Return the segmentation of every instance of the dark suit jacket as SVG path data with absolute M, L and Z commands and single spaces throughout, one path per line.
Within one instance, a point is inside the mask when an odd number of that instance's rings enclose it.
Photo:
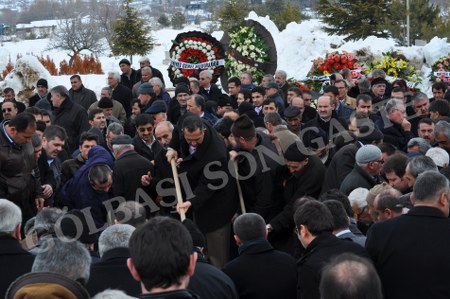
M 298 289 L 297 298 L 306 299 L 320 299 L 319 288 L 321 273 L 323 268 L 331 258 L 342 253 L 352 253 L 364 257 L 369 257 L 365 249 L 352 241 L 342 240 L 336 237 L 330 232 L 324 232 L 315 238 L 307 247 L 303 255 L 298 262 Z
M 356 153 L 360 146 L 360 143 L 350 144 L 346 145 L 337 151 L 333 157 L 327 169 L 325 177 L 322 186 L 321 194 L 333 189 L 339 189 L 343 180 L 351 172 L 354 167 L 355 163 L 355 157 Z
M 418 206 L 410 210 L 408 214 L 374 224 L 369 230 L 366 244 L 366 248 L 372 259 L 378 272 L 383 286 L 386 299 L 393 298 L 399 299 L 404 298 L 450 298 L 450 255 L 450 237 L 450 219 L 437 209 L 432 207 Z
M 198 258 L 195 269 L 194 275 L 190 278 L 188 287 L 186 288 L 197 294 L 203 299 L 235 299 L 239 298 L 236 288 L 231 278 L 214 266 L 208 263 L 202 254 L 198 250 L 194 249 L 198 254 Z
M 178 173 L 186 172 L 189 184 L 192 191 L 189 195 L 189 200 L 192 204 L 191 208 L 194 213 L 195 221 L 201 231 L 205 234 L 216 230 L 224 226 L 229 223 L 237 209 L 238 203 L 235 179 L 229 174 L 228 167 L 229 160 L 228 153 L 223 140 L 209 123 L 203 122 L 206 129 L 202 144 L 198 146 L 194 154 L 189 154 L 189 145 L 182 134 L 178 138 L 179 146 L 175 147 L 179 150 L 179 157 L 183 157 L 183 160 L 179 166 Z M 175 133 L 172 139 L 177 138 Z
M 129 271 L 126 264 L 127 260 L 130 256 L 128 248 L 114 248 L 104 253 L 99 262 L 91 266 L 90 277 L 86 287 L 90 294 L 92 296 L 109 288 L 121 290 L 131 296 L 137 296 L 141 293 L 140 283 L 134 280 Z
M 389 124 L 384 122 L 383 118 L 381 118 L 375 122 L 375 123 L 384 135 L 384 142 L 389 143 L 395 146 L 399 149 L 406 152 L 407 148 L 407 144 L 410 139 L 415 137 L 412 131 L 405 132 L 399 124 Z
M 379 183 L 379 179 L 373 177 L 366 172 L 359 166 L 356 163 L 353 169 L 345 178 L 342 183 L 340 187 L 340 191 L 347 195 L 348 195 L 355 189 L 359 187 L 365 188 L 370 190 L 373 187 L 378 183 Z
M 151 162 L 154 161 L 156 154 L 162 149 L 161 145 L 155 140 L 152 144 L 150 149 L 139 136 L 140 135 L 136 134 L 133 139 L 132 143 L 136 152 Z
M 205 102 L 211 100 L 216 102 L 217 104 L 219 97 L 220 97 L 222 93 L 220 89 L 216 86 L 215 85 L 211 85 L 208 93 L 202 86 L 200 89 L 199 94 L 203 96 L 205 98 Z
M 4 298 L 4 297 L 9 285 L 17 278 L 22 275 L 31 271 L 32 265 L 34 261 L 34 256 L 22 248 L 19 242 L 14 238 L 8 235 L 4 234 L 0 234 L 0 266 L 1 264 L 0 273 L 0 298 Z
M 287 254 L 274 249 L 266 239 L 247 241 L 240 249 L 240 256 L 225 265 L 223 270 L 234 282 L 238 290 L 239 298 L 244 299 L 254 298 L 255 299 L 263 299 L 284 298 L 282 299 L 296 298 L 296 282 L 297 276 L 295 259 Z
M 337 117 L 335 111 L 333 111 L 332 119 L 330 121 L 326 122 L 320 118 L 319 114 L 313 119 L 309 121 L 305 124 L 305 128 L 314 127 L 320 128 L 325 131 L 328 137 L 331 138 L 333 134 L 334 135 L 339 133 L 340 132 L 342 128 L 347 129 L 348 127 L 347 123 L 342 119 Z
M 136 193 L 137 189 L 142 187 L 141 182 L 141 177 L 149 172 L 149 171 L 154 174 L 154 168 L 150 161 L 137 153 L 136 151 L 128 151 L 119 156 L 114 163 L 113 184 L 113 191 L 115 196 L 123 196 L 128 201 L 134 201 L 136 197 Z

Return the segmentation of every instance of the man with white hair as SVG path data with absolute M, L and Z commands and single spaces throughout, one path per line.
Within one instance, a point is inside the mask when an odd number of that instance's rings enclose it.
M 426 152 L 425 156 L 427 156 L 431 158 L 436 165 L 440 168 L 446 168 L 449 164 L 449 154 L 443 149 L 439 147 L 433 147 L 435 148 L 431 148 Z
M 127 118 L 130 117 L 131 113 L 131 108 L 130 104 L 132 99 L 132 94 L 131 89 L 121 84 L 121 77 L 119 73 L 120 72 L 108 72 L 107 76 L 107 80 L 109 87 L 113 90 L 112 97 L 114 99 L 120 102 L 124 108 L 126 113 Z
M 386 115 L 375 122 L 377 126 L 384 135 L 384 141 L 396 146 L 402 151 L 406 151 L 408 141 L 414 136 L 411 130 L 411 124 L 406 118 L 406 108 L 402 100 L 395 99 L 391 99 L 386 103 L 385 108 Z
M 210 83 L 212 82 L 213 76 L 212 72 L 208 70 L 203 70 L 205 71 L 200 72 L 199 77 L 200 89 L 199 94 L 203 96 L 205 98 L 205 102 L 208 101 L 212 100 L 216 102 L 217 103 L 221 94 L 222 94 L 221 90 L 215 85 Z
M 137 77 L 139 81 L 141 78 L 141 70 L 145 67 L 149 67 L 151 70 L 152 77 L 156 77 L 160 78 L 163 84 L 165 84 L 164 82 L 164 78 L 161 72 L 162 71 L 160 71 L 152 66 L 149 58 L 144 56 L 140 59 L 139 60 L 140 68 L 141 69 L 137 70 Z
M 101 233 L 98 244 L 99 248 L 99 253 L 101 258 L 99 262 L 91 266 L 90 273 L 90 278 L 86 288 L 87 288 L 91 296 L 108 289 L 114 289 L 121 290 L 132 296 L 137 296 L 140 292 L 140 287 L 139 283 L 135 281 L 128 270 L 126 263 L 130 255 L 128 246 L 129 240 L 135 228 L 128 224 L 116 224 L 109 227 Z
M 285 106 L 287 107 L 287 97 L 288 91 L 291 86 L 290 85 L 287 81 L 287 73 L 283 70 L 277 70 L 274 75 L 275 81 L 279 86 L 279 88 L 281 91 L 281 96 L 283 97 Z
M 0 199 L 0 264 L 2 268 L 0 272 L 0 298 L 4 298 L 8 286 L 18 277 L 30 271 L 35 257 L 22 248 L 21 244 L 19 242 L 21 239 L 21 230 L 22 214 L 19 207 L 7 199 Z

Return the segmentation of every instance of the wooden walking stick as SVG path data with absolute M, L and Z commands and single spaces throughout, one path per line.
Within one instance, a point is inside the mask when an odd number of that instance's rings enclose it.
M 172 159 L 171 161 L 171 165 L 174 181 L 175 183 L 177 200 L 178 204 L 182 204 L 183 202 L 180 183 L 176 166 L 176 162 L 175 159 Z M 179 209 L 179 211 L 181 222 L 183 222 L 186 218 L 184 209 Z
M 241 209 L 242 214 L 245 214 L 246 212 L 243 196 L 241 187 L 239 181 L 238 164 L 236 160 L 234 158 L 233 162 L 235 171 L 236 184 L 237 183 L 239 197 Z

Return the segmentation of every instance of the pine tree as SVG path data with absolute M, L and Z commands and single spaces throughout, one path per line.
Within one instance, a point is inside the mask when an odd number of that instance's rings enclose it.
M 322 16 L 323 22 L 327 25 L 324 29 L 327 33 L 347 36 L 345 40 L 355 40 L 373 35 L 379 37 L 389 37 L 389 33 L 385 29 L 385 19 L 392 19 L 391 11 L 387 9 L 391 2 L 388 0 L 370 1 L 362 0 L 343 0 L 339 1 L 333 0 L 319 0 L 316 7 L 317 12 Z
M 173 29 L 182 29 L 186 23 L 186 19 L 183 13 L 181 12 L 176 12 L 172 17 L 172 21 L 171 21 Z
M 297 5 L 295 5 L 290 2 L 289 2 L 280 13 L 279 13 L 275 16 L 274 21 L 280 31 L 285 29 L 287 25 L 291 22 L 295 22 L 300 23 L 302 17 L 300 9 Z
M 168 17 L 163 13 L 158 19 L 157 21 L 162 27 L 166 27 L 170 26 L 170 21 Z
M 232 28 L 239 25 L 244 21 L 244 17 L 248 15 L 249 9 L 246 0 L 228 0 L 223 2 L 224 3 L 218 11 L 215 17 L 220 23 L 220 29 L 225 32 L 229 32 Z
M 114 32 L 112 38 L 112 51 L 113 55 L 118 56 L 123 55 L 130 56 L 130 60 L 132 63 L 132 55 L 145 55 L 152 50 L 154 41 L 150 34 L 150 30 L 147 25 L 146 21 L 141 17 L 136 9 L 130 6 L 133 0 L 124 0 L 122 6 L 123 14 L 119 16 L 113 25 Z

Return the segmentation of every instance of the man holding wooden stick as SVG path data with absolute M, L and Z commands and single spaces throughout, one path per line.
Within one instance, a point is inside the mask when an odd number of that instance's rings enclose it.
M 166 156 L 169 161 L 176 159 L 184 193 L 184 202 L 177 205 L 177 211 L 192 212 L 194 221 L 205 235 L 207 242 L 206 248 L 212 263 L 220 268 L 227 262 L 230 242 L 231 220 L 237 209 L 238 203 L 235 180 L 230 174 L 228 168 L 228 152 L 222 139 L 214 129 L 197 115 L 189 114 L 180 121 L 180 136 L 177 142 L 180 146 L 176 150 L 169 148 Z M 181 158 L 178 160 L 178 153 Z

